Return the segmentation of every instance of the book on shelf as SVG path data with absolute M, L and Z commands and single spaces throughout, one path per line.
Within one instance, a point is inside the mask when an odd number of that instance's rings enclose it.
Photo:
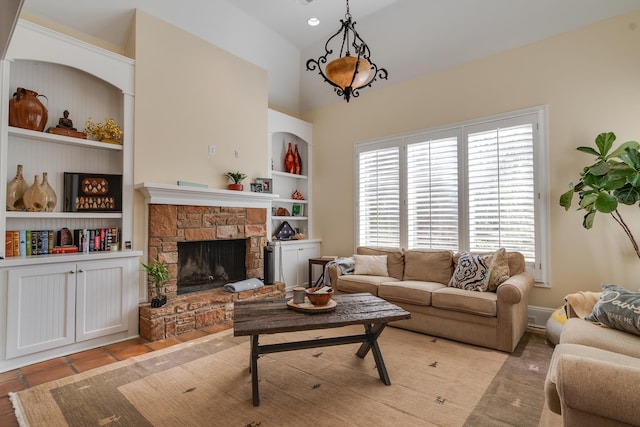
M 5 233 L 5 258 L 11 257 L 15 256 L 13 254 L 13 232 L 8 230 Z
M 65 245 L 63 246 L 54 246 L 52 250 L 53 255 L 54 254 L 71 253 L 77 253 L 78 251 L 78 247 L 74 245 Z
M 19 256 L 23 257 L 26 256 L 26 246 L 27 248 L 26 241 L 26 230 L 19 230 Z

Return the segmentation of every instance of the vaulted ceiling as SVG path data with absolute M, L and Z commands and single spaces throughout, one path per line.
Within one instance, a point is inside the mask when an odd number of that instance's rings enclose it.
M 306 61 L 323 53 L 326 39 L 337 31 L 346 11 L 345 0 L 115 0 L 103 1 L 69 0 L 24 0 L 23 13 L 64 26 L 120 47 L 125 45 L 136 8 L 179 27 L 268 70 L 269 76 L 269 103 L 294 112 L 301 112 L 336 102 L 343 102 L 316 73 L 304 70 Z M 350 0 L 350 11 L 360 34 L 369 45 L 375 62 L 389 71 L 389 79 L 361 92 L 370 91 L 517 47 L 608 18 L 640 9 L 639 0 Z M 320 25 L 316 27 L 307 26 L 309 17 L 319 17 Z

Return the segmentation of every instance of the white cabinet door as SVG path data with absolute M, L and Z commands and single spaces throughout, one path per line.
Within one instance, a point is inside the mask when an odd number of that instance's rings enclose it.
M 285 283 L 285 289 L 287 293 L 290 293 L 295 286 L 300 286 L 299 282 L 298 263 L 298 256 L 299 249 L 297 245 L 282 245 L 280 249 L 281 255 L 281 261 L 280 266 L 282 275 L 280 279 Z
M 290 293 L 295 286 L 308 286 L 308 262 L 309 258 L 315 258 L 320 256 L 320 242 L 306 242 L 300 241 L 300 243 L 296 242 L 279 243 L 276 252 L 276 263 L 277 265 L 276 272 L 280 272 L 276 276 L 276 280 L 284 281 L 286 292 Z
M 65 263 L 52 265 L 15 268 L 8 272 L 7 340 L 6 357 L 7 359 L 57 347 L 73 343 L 75 339 L 74 335 L 75 327 L 75 305 L 76 267 L 75 263 Z
M 107 261 L 88 261 L 77 264 L 76 276 L 77 280 L 76 311 L 76 338 L 77 342 L 128 330 L 127 300 L 128 290 L 126 286 L 126 276 L 128 265 L 127 260 L 115 259 Z

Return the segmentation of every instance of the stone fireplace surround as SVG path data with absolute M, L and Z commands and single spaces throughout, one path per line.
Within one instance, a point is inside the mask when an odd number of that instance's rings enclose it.
M 168 264 L 172 279 L 165 288 L 168 300 L 165 306 L 152 309 L 148 303 L 140 304 L 140 337 L 150 341 L 160 340 L 209 326 L 232 322 L 234 301 L 285 297 L 285 286 L 283 282 L 257 289 L 236 293 L 229 293 L 220 288 L 180 295 L 176 293 L 176 285 L 178 254 L 178 242 L 187 241 L 247 239 L 246 264 L 247 278 L 263 277 L 263 248 L 266 244 L 269 231 L 268 215 L 271 195 L 255 193 L 144 183 L 136 186 L 145 196 L 148 207 L 148 260 L 160 258 Z M 148 282 L 148 295 L 154 295 L 153 286 Z

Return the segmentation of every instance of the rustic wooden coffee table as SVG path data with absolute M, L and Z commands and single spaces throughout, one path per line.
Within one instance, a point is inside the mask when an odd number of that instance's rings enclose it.
M 334 311 L 312 314 L 295 311 L 287 307 L 288 298 L 269 300 L 236 302 L 234 308 L 234 336 L 251 336 L 250 369 L 252 376 L 252 394 L 254 406 L 259 406 L 258 375 L 257 362 L 259 355 L 286 351 L 346 344 L 362 343 L 355 355 L 363 359 L 371 349 L 380 378 L 386 386 L 391 384 L 377 340 L 388 322 L 411 318 L 409 312 L 391 303 L 367 293 L 336 295 L 333 299 L 338 303 Z M 341 327 L 355 324 L 364 324 L 364 334 L 325 338 L 265 345 L 259 345 L 259 335 Z

